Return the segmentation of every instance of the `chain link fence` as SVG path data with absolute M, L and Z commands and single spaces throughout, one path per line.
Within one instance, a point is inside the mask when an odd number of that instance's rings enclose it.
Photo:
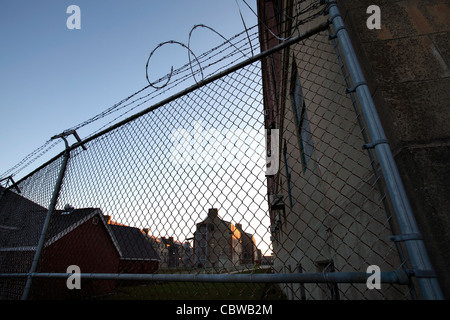
M 405 260 L 389 237 L 395 232 L 395 221 L 385 194 L 382 180 L 372 151 L 363 147 L 369 142 L 365 134 L 365 124 L 359 112 L 359 106 L 346 91 L 347 85 L 341 71 L 341 65 L 327 32 L 311 37 L 291 47 L 285 55 L 288 65 L 283 76 L 286 80 L 285 95 L 281 98 L 280 169 L 277 175 L 271 177 L 271 196 L 274 201 L 271 230 L 275 255 L 274 270 L 279 273 L 308 272 L 353 272 L 364 271 L 373 264 L 383 270 L 401 270 Z M 331 283 L 319 285 L 313 284 L 285 284 L 285 290 L 291 298 L 303 299 L 378 298 L 400 299 L 410 295 L 408 287 L 387 284 L 380 290 L 369 290 L 366 284 L 343 284 Z
M 388 237 L 398 234 L 396 220 L 375 153 L 368 144 L 370 140 L 356 94 L 350 90 L 352 84 L 331 29 L 320 20 L 325 6 L 318 3 L 307 10 L 299 10 L 306 1 L 286 10 L 284 23 L 308 30 L 300 36 L 294 32 L 279 45 L 245 58 L 262 38 L 256 27 L 195 60 L 170 75 L 182 80 L 198 76 L 208 68 L 198 61 L 221 61 L 222 65 L 208 77 L 155 104 L 148 96 L 158 98 L 170 85 L 129 101 L 130 106 L 143 105 L 146 109 L 84 139 L 67 144 L 66 150 L 13 185 L 1 189 L 0 210 L 0 298 L 5 299 L 33 298 L 122 299 L 402 299 L 418 298 L 414 284 L 407 276 L 408 257 L 402 244 Z M 367 282 L 369 266 L 376 266 L 382 271 L 381 288 L 370 289 Z M 280 74 L 279 81 L 267 81 L 268 66 Z M 269 30 L 271 21 L 260 17 L 260 30 Z M 56 138 L 68 142 L 76 131 L 68 131 Z M 223 67 L 225 59 L 238 57 L 232 68 Z M 299 16 L 308 14 L 311 20 L 292 19 L 296 10 Z M 71 278 L 73 270 L 81 274 L 81 279 Z M 63 177 L 58 191 L 58 176 Z M 161 81 L 175 80 L 169 76 Z

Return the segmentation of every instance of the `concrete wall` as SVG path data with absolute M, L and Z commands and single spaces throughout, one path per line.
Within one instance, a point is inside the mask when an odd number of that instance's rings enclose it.
M 282 182 L 278 187 L 278 193 L 285 195 L 285 217 L 280 228 L 275 265 L 278 272 L 295 272 L 300 264 L 304 272 L 321 272 L 328 264 L 340 272 L 352 271 L 364 273 L 368 266 L 374 264 L 387 271 L 398 269 L 401 264 L 393 245 L 388 241 L 388 237 L 392 234 L 378 190 L 373 186 L 374 182 L 373 172 L 367 152 L 361 148 L 364 143 L 359 124 L 349 96 L 344 93 L 346 88 L 333 47 L 328 41 L 328 34 L 316 36 L 290 48 L 288 57 L 294 57 L 284 62 L 289 65 L 283 77 L 289 85 L 292 81 L 292 63 L 295 63 L 303 90 L 303 95 L 313 149 L 305 169 L 301 159 L 298 130 L 293 109 L 293 102 L 288 90 L 280 102 L 284 112 L 281 119 L 282 143 L 286 142 L 288 161 L 281 157 L 280 177 Z M 365 285 L 358 286 L 339 284 L 339 289 L 348 299 L 373 298 L 401 298 L 404 291 L 386 286 L 382 292 L 369 291 Z M 321 286 L 306 284 L 307 297 L 317 299 L 325 298 Z M 286 168 L 288 162 L 291 178 L 287 177 Z M 290 205 L 289 197 L 293 198 L 293 206 Z M 295 294 L 291 298 L 299 298 Z
M 450 255 L 448 248 L 450 241 L 450 216 L 448 210 L 450 203 L 450 151 L 450 54 L 450 1 L 438 0 L 419 1 L 415 0 L 392 1 L 368 0 L 338 0 L 339 6 L 373 94 L 374 100 L 392 149 L 428 251 L 446 298 L 450 298 L 450 274 L 448 270 Z M 365 9 L 370 5 L 378 5 L 381 10 L 381 30 L 366 29 L 367 14 Z
M 336 271 L 365 271 L 369 265 L 375 264 L 385 271 L 399 269 L 401 264 L 396 248 L 388 239 L 392 232 L 382 200 L 382 196 L 375 186 L 375 179 L 368 155 L 361 147 L 364 143 L 356 115 L 349 97 L 345 92 L 346 86 L 334 50 L 326 33 L 292 46 L 280 56 L 262 61 L 265 93 L 266 120 L 275 119 L 275 127 L 281 130 L 281 149 L 286 141 L 288 162 L 281 151 L 279 174 L 268 179 L 269 193 L 284 195 L 285 208 L 271 213 L 272 225 L 278 228 L 273 234 L 274 267 L 277 272 L 321 272 L 330 268 Z M 300 77 L 314 147 L 306 171 L 302 163 L 297 128 L 290 95 L 293 60 Z M 369 291 L 365 285 L 354 285 L 338 284 L 340 292 L 350 299 L 367 298 L 383 298 L 394 299 L 408 297 L 407 287 L 384 286 L 382 291 Z M 325 298 L 322 286 L 304 284 L 305 297 L 317 299 Z M 302 286 L 290 284 L 284 288 L 289 297 L 295 299 L 302 298 Z M 271 47 L 265 27 L 275 27 L 267 24 L 260 29 L 263 48 Z M 276 3 L 259 1 L 259 14 L 274 11 L 262 8 Z M 322 21 L 317 20 L 302 26 L 303 32 Z M 287 161 L 290 169 L 289 176 L 286 170 Z M 272 101 L 274 95 L 279 98 L 276 102 Z

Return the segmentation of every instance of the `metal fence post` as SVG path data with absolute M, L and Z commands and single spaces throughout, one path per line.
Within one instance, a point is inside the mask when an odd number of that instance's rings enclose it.
M 6 184 L 4 188 L 3 186 L 0 192 L 0 202 L 5 192 L 9 189 L 14 187 L 19 194 L 21 193 L 21 192 L 15 181 L 13 180 L 12 176 L 8 176 L 8 177 L 1 179 L 0 182 L 7 181 L 11 182 L 11 186 L 8 187 L 6 182 Z
M 359 99 L 361 105 L 361 109 L 366 121 L 372 141 L 373 142 L 365 146 L 374 149 L 378 157 L 381 168 L 392 202 L 401 231 L 403 235 L 398 237 L 400 241 L 404 241 L 410 257 L 412 265 L 412 270 L 417 279 L 422 295 L 424 299 L 443 299 L 442 293 L 423 241 L 419 235 L 419 230 L 398 170 L 377 112 L 374 103 L 364 76 L 335 0 L 327 0 L 330 22 L 334 25 L 335 35 L 338 39 L 344 60 L 348 68 L 353 84 L 352 91 L 355 91 Z
M 33 279 L 33 275 L 37 268 L 41 254 L 43 249 L 48 228 L 50 224 L 51 217 L 56 206 L 65 172 L 70 154 L 70 149 L 67 141 L 64 135 L 60 135 L 52 138 L 53 139 L 58 138 L 62 138 L 65 143 L 65 151 L 63 155 L 63 158 L 59 173 L 53 192 L 51 200 L 44 223 L 36 250 L 34 258 L 29 273 L 27 277 L 27 281 L 22 295 L 22 300 L 27 300 L 29 295 Z

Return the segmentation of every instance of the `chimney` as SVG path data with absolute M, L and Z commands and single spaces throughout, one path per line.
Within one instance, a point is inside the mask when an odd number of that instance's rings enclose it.
M 111 216 L 109 215 L 105 215 L 105 219 L 107 224 L 110 224 L 111 222 Z
M 242 231 L 242 224 L 238 223 L 237 222 L 235 226 L 238 230 Z
M 208 210 L 208 218 L 213 218 L 218 216 L 218 209 L 216 208 L 212 208 Z
M 74 207 L 69 204 L 66 204 L 64 207 L 64 213 L 68 214 L 73 212 L 75 209 Z
M 143 228 L 142 230 L 145 235 L 149 235 L 149 228 Z

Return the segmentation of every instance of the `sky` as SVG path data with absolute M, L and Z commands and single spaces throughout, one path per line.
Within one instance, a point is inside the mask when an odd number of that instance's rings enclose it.
M 167 1 L 133 0 L 70 0 L 1 0 L 0 5 L 0 112 L 2 138 L 0 142 L 0 175 L 18 163 L 31 152 L 42 145 L 52 137 L 96 115 L 147 85 L 145 66 L 150 52 L 161 43 L 172 39 L 187 44 L 190 29 L 197 24 L 203 24 L 213 28 L 228 39 L 244 30 L 239 8 L 248 27 L 256 24 L 257 19 L 252 11 L 242 1 L 228 0 L 171 0 Z M 155 55 L 151 69 L 150 78 L 155 80 L 169 72 L 174 61 L 187 63 L 186 52 L 180 49 L 167 48 Z M 192 37 L 191 46 L 194 52 L 201 53 L 224 41 L 212 32 L 198 29 Z M 68 29 L 66 23 L 72 14 L 66 12 L 69 5 L 77 5 L 81 10 L 80 29 Z M 31 171 L 36 165 L 32 165 L 19 174 L 22 176 Z M 255 1 L 247 0 L 248 4 L 256 11 Z M 91 133 L 87 131 L 78 133 L 82 138 Z M 63 144 L 56 147 L 62 151 Z
M 212 28 L 228 39 L 244 31 L 241 13 L 247 27 L 256 26 L 257 18 L 242 0 L 172 0 L 166 1 L 126 0 L 1 0 L 0 5 L 0 111 L 1 128 L 0 151 L 0 176 L 37 148 L 41 146 L 53 136 L 75 126 L 100 113 L 149 84 L 146 78 L 146 64 L 150 54 L 160 43 L 172 40 L 187 44 L 190 30 L 199 23 Z M 186 51 L 180 47 L 168 46 L 159 50 L 152 59 L 150 79 L 155 80 L 167 74 L 172 66 L 182 66 L 188 62 Z M 224 42 L 218 35 L 206 29 L 199 29 L 192 35 L 191 49 L 198 55 Z M 68 29 L 66 23 L 72 14 L 66 12 L 70 5 L 77 5 L 81 10 L 80 29 Z M 13 177 L 16 181 L 50 158 L 45 156 Z M 92 127 L 77 130 L 82 139 L 92 133 Z M 61 143 L 52 149 L 52 156 L 62 151 L 65 145 Z M 256 0 L 245 0 L 250 5 L 256 13 Z M 265 203 L 264 195 L 257 202 Z M 63 192 L 63 198 L 72 196 Z M 257 190 L 249 184 L 248 189 Z

